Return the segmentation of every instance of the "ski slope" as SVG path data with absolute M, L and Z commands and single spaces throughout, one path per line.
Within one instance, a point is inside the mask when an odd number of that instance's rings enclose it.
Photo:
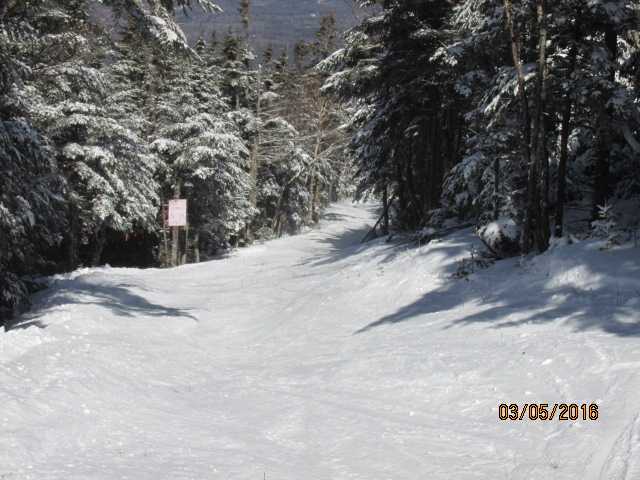
M 34 296 L 34 308 L 0 336 L 0 478 L 6 480 L 222 479 L 230 480 L 618 479 L 640 479 L 640 250 L 630 245 L 602 252 L 597 241 L 555 245 L 550 253 L 529 259 L 508 259 L 470 276 L 468 281 L 449 278 L 476 239 L 469 229 L 416 249 L 379 240 L 361 246 L 359 242 L 376 219 L 376 205 L 332 205 L 317 230 L 229 253 L 224 259 L 167 270 L 87 269 L 56 277 L 51 288 Z M 598 405 L 598 420 L 558 420 L 529 420 L 499 420 L 500 404 Z

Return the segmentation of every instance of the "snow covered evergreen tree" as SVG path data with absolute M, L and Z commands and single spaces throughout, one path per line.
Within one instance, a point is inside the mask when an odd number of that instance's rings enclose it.
M 333 98 L 320 93 L 322 81 L 318 73 L 306 68 L 302 59 L 289 66 L 286 49 L 274 64 L 261 69 L 261 128 L 260 151 L 267 166 L 261 170 L 260 186 L 264 199 L 271 198 L 273 203 L 265 205 L 268 220 L 276 234 L 295 233 L 303 224 L 317 221 L 323 205 L 342 196 L 345 180 L 348 176 L 345 170 L 346 157 L 345 152 L 346 136 L 341 127 L 346 121 L 343 108 L 339 106 Z M 319 29 L 318 44 L 325 47 L 315 49 L 315 58 L 311 65 L 322 59 L 325 52 L 334 45 L 335 34 L 331 27 L 332 21 L 325 19 Z M 313 51 L 305 48 L 305 52 Z
M 563 235 L 563 213 L 567 202 L 591 203 L 591 220 L 607 199 L 638 196 L 638 95 L 637 90 L 639 9 L 628 1 L 613 2 L 572 0 L 511 2 L 467 1 L 453 3 L 434 1 L 401 2 L 392 0 L 383 2 L 363 1 L 368 5 L 380 2 L 380 12 L 345 34 L 346 45 L 318 67 L 334 73 L 325 84 L 325 90 L 336 93 L 353 107 L 351 149 L 361 178 L 360 191 L 377 193 L 397 208 L 396 225 L 415 228 L 426 223 L 437 228 L 474 221 L 484 242 L 498 254 L 546 250 L 551 234 L 551 218 L 555 214 L 555 235 Z
M 429 59 L 443 39 L 439 30 L 450 9 L 449 1 L 426 0 L 415 2 L 391 1 L 383 2 L 380 13 L 364 20 L 362 24 L 347 32 L 344 37 L 346 45 L 318 66 L 324 72 L 336 71 L 325 84 L 325 91 L 333 93 L 350 103 L 354 111 L 351 124 L 353 134 L 350 145 L 355 165 L 360 175 L 359 195 L 372 192 L 392 201 L 397 198 L 396 226 L 403 228 L 415 228 L 424 223 L 428 211 L 437 205 L 446 164 L 454 159 L 458 143 L 458 114 L 447 103 L 447 86 L 444 80 L 439 78 Z
M 310 169 L 311 158 L 301 145 L 300 134 L 293 125 L 281 117 L 271 116 L 262 122 L 259 148 L 261 157 L 258 179 L 258 193 L 257 204 L 260 209 L 261 214 L 257 221 L 259 226 L 258 237 L 278 236 L 295 233 L 306 221 L 306 207 L 309 194 L 307 186 L 307 175 Z
M 0 181 L 1 185 L 0 224 L 0 308 L 3 318 L 10 314 L 29 292 L 30 276 L 77 265 L 78 238 L 92 244 L 93 253 L 86 257 L 87 263 L 98 263 L 102 243 L 100 238 L 106 227 L 124 231 L 135 225 L 150 225 L 155 216 L 156 188 L 152 179 L 155 161 L 141 135 L 146 122 L 140 122 L 139 112 L 123 101 L 133 85 L 123 81 L 105 67 L 112 61 L 109 35 L 89 13 L 95 2 L 84 0 L 8 0 L 0 4 Z M 164 0 L 105 0 L 101 2 L 121 25 L 134 26 L 159 55 L 188 50 L 184 37 L 171 17 L 175 3 Z M 66 233 L 70 252 L 65 267 L 52 265 L 61 258 L 56 251 L 62 232 Z M 218 8 L 206 0 L 179 0 L 176 5 L 187 9 L 196 3 L 212 10 Z
M 8 18 L 5 6 L 1 13 L 0 36 L 0 326 L 11 315 L 32 289 L 32 278 L 39 273 L 53 271 L 53 267 L 47 264 L 46 255 L 59 241 L 66 222 L 62 213 L 65 206 L 62 191 L 64 184 L 62 177 L 57 173 L 51 150 L 42 136 L 35 127 L 29 113 L 32 92 L 23 84 L 23 78 L 28 75 L 28 68 L 16 60 L 16 52 L 34 39 L 35 32 L 25 20 L 30 5 L 23 5 L 25 10 L 14 9 Z
M 123 237 L 135 227 L 147 229 L 153 228 L 156 215 L 157 196 L 153 176 L 157 162 L 150 153 L 140 130 L 133 122 L 126 126 L 127 116 L 132 122 L 131 111 L 123 110 L 122 95 L 129 87 L 122 82 L 116 83 L 104 66 L 110 53 L 110 43 L 107 34 L 91 23 L 87 12 L 77 8 L 69 11 L 58 10 L 57 21 L 42 25 L 44 47 L 54 49 L 59 45 L 56 56 L 41 60 L 34 65 L 32 83 L 42 94 L 42 100 L 33 113 L 39 124 L 55 145 L 58 168 L 67 180 L 68 218 L 69 226 L 66 232 L 67 260 L 69 268 L 74 268 L 80 263 L 99 265 L 107 230 L 121 232 Z
M 336 130 L 338 125 L 328 108 L 317 108 L 321 103 L 330 101 L 313 94 L 319 90 L 319 83 L 306 72 L 306 62 L 290 65 L 287 49 L 283 51 L 277 60 L 272 61 L 272 52 L 267 50 L 263 57 L 264 65 L 252 65 L 256 57 L 251 45 L 250 1 L 242 1 L 238 9 L 243 24 L 243 35 L 237 35 L 230 27 L 221 49 L 221 61 L 213 62 L 222 65 L 222 91 L 233 100 L 229 105 L 241 128 L 241 135 L 250 154 L 250 178 L 249 203 L 256 208 L 257 215 L 251 218 L 247 226 L 248 241 L 273 234 L 293 233 L 306 223 L 316 220 L 319 206 L 329 200 L 338 189 L 340 167 L 345 164 L 334 158 L 344 145 L 344 136 L 318 132 L 318 125 Z M 328 20 L 323 47 L 318 46 L 318 52 L 331 48 L 334 37 Z M 304 54 L 310 50 L 305 45 Z
M 32 19 L 43 11 L 38 2 L 6 2 L 0 8 L 0 326 L 9 318 L 35 285 L 32 281 L 34 275 L 46 272 L 51 273 L 56 269 L 47 259 L 50 255 L 50 250 L 58 244 L 65 226 L 63 211 L 65 202 L 62 196 L 65 181 L 57 172 L 52 152 L 47 142 L 34 125 L 30 112 L 36 92 L 24 83 L 31 73 L 29 67 L 22 60 L 31 45 L 37 41 L 38 32 Z
M 507 1 L 498 7 L 492 2 L 464 2 L 458 6 L 450 27 L 459 37 L 439 51 L 437 58 L 457 73 L 458 88 L 471 102 L 466 118 L 473 133 L 467 137 L 466 156 L 451 172 L 445 184 L 443 200 L 445 210 L 464 216 L 475 215 L 480 232 L 489 244 L 510 251 L 528 251 L 531 245 L 542 251 L 547 248 L 551 233 L 550 220 L 555 208 L 555 235 L 563 235 L 563 216 L 566 200 L 592 204 L 592 211 L 607 198 L 633 195 L 639 192 L 632 168 L 635 140 L 638 130 L 637 93 L 628 72 L 633 71 L 638 44 L 632 25 L 638 23 L 638 11 L 627 2 L 608 3 L 568 1 L 545 4 L 538 2 L 514 5 Z
M 208 47 L 202 38 L 193 52 L 171 16 L 175 7 L 188 10 L 196 3 L 211 10 L 218 8 L 206 0 L 103 0 L 97 3 L 86 0 L 9 1 L 0 5 L 0 75 L 0 105 L 2 125 L 2 251 L 0 255 L 3 312 L 10 312 L 27 293 L 27 274 L 100 264 L 106 236 L 124 238 L 135 230 L 167 231 L 160 228 L 164 201 L 179 194 L 189 200 L 190 241 L 161 241 L 163 263 L 170 265 L 212 254 L 218 247 L 250 240 L 247 235 L 262 227 L 280 234 L 292 233 L 309 220 L 317 218 L 318 207 L 334 196 L 344 164 L 339 155 L 343 140 L 336 127 L 344 120 L 316 94 L 318 81 L 302 72 L 313 49 L 317 60 L 333 48 L 335 19 L 326 17 L 315 49 L 297 48 L 297 72 L 290 72 L 287 54 L 272 62 L 272 53 L 265 52 L 265 66 L 255 68 L 250 33 L 250 0 L 238 4 L 245 34 L 237 35 L 231 31 L 221 46 Z M 107 31 L 98 17 L 108 15 L 118 34 Z M 91 13 L 99 3 L 99 16 Z
M 219 81 L 215 70 L 209 69 L 204 62 L 186 60 L 174 64 L 167 73 L 165 90 L 159 97 L 154 116 L 158 125 L 151 147 L 163 160 L 160 176 L 163 187 L 163 199 L 176 198 L 186 198 L 189 206 L 189 225 L 193 232 L 195 244 L 194 258 L 199 259 L 201 252 L 211 255 L 217 248 L 228 246 L 244 229 L 248 220 L 255 212 L 247 200 L 250 183 L 248 171 L 248 151 L 240 135 L 238 116 L 228 111 L 223 97 L 218 87 Z M 182 259 L 178 237 L 172 239 L 171 256 L 167 250 L 165 263 L 173 265 L 179 264 Z

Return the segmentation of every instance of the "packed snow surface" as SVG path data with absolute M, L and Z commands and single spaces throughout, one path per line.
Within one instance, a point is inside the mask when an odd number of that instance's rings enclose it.
M 481 247 L 470 229 L 426 245 L 412 248 L 382 239 L 365 245 L 358 244 L 376 218 L 377 205 L 336 204 L 327 212 L 318 230 L 232 252 L 220 260 L 168 270 L 86 269 L 55 278 L 52 287 L 34 297 L 34 308 L 0 335 L 0 479 L 87 479 L 362 480 L 487 479 L 639 479 L 640 471 L 640 250 L 631 244 L 601 252 L 601 242 L 557 243 L 547 255 L 501 261 L 464 279 L 451 279 L 459 260 L 469 256 L 471 244 Z M 531 420 L 529 408 L 522 420 L 500 420 L 500 405 L 577 405 L 579 418 L 570 420 Z M 597 420 L 583 419 L 582 405 L 597 405 Z

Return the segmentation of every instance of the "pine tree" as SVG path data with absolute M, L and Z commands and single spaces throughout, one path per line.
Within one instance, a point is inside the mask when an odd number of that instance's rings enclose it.
M 0 3 L 0 244 L 0 308 L 3 319 L 25 298 L 32 284 L 29 278 L 40 273 L 50 273 L 61 266 L 54 266 L 51 260 L 59 260 L 58 246 L 64 230 L 71 253 L 65 268 L 77 265 L 78 240 L 84 240 L 92 249 L 82 261 L 99 264 L 102 233 L 107 229 L 125 232 L 137 225 L 153 227 L 156 213 L 157 187 L 152 177 L 157 162 L 143 137 L 152 126 L 141 114 L 145 106 L 139 98 L 153 99 L 154 86 L 148 74 L 154 67 L 147 58 L 163 59 L 176 52 L 193 55 L 172 16 L 174 6 L 189 9 L 196 3 L 211 10 L 218 10 L 209 0 L 148 0 L 106 0 L 102 1 L 120 25 L 127 26 L 152 54 L 146 57 L 123 59 L 112 48 L 110 36 L 89 12 L 93 5 L 89 0 L 10 1 Z M 126 43 L 126 31 L 120 43 Z
M 323 205 L 338 198 L 342 194 L 344 159 L 346 136 L 339 128 L 345 121 L 342 110 L 332 98 L 319 94 L 322 81 L 317 73 L 310 72 L 302 61 L 289 65 L 286 48 L 275 63 L 260 69 L 259 83 L 260 87 L 260 138 L 258 146 L 260 168 L 257 181 L 258 199 L 257 204 L 263 213 L 258 228 L 264 231 L 271 229 L 275 234 L 294 233 L 303 225 L 317 220 Z
M 638 22 L 638 11 L 629 7 L 628 2 L 604 4 L 568 0 L 547 5 L 539 1 L 516 6 L 507 1 L 503 9 L 497 11 L 491 2 L 465 2 L 458 7 L 451 25 L 458 38 L 439 52 L 440 58 L 458 73 L 460 90 L 472 101 L 466 117 L 473 132 L 467 139 L 467 157 L 452 170 L 445 185 L 444 209 L 466 215 L 475 211 L 480 232 L 491 232 L 490 244 L 500 243 L 508 251 L 528 251 L 532 245 L 541 252 L 547 248 L 551 231 L 549 227 L 551 214 L 555 208 L 555 235 L 561 235 L 566 198 L 599 205 L 607 195 L 628 196 L 638 192 L 630 179 L 628 166 L 632 163 L 634 134 L 625 136 L 624 132 L 637 131 L 637 115 L 630 105 L 637 101 L 637 94 L 630 86 L 634 83 L 621 65 L 630 65 L 638 45 L 633 39 L 631 25 Z
M 185 53 L 189 54 L 191 50 L 188 45 L 187 40 L 180 28 L 173 19 L 174 7 L 182 8 L 185 13 L 192 9 L 193 5 L 197 4 L 204 9 L 213 12 L 220 12 L 220 8 L 209 0 L 150 0 L 143 1 L 136 0 L 102 0 L 101 3 L 108 6 L 116 19 L 124 19 L 127 25 L 136 30 L 144 37 L 146 42 L 153 45 L 157 52 L 164 56 L 169 56 L 174 53 Z M 83 5 L 87 4 L 89 0 L 67 0 Z
M 57 166 L 67 179 L 69 207 L 67 214 L 69 223 L 66 236 L 68 268 L 75 268 L 80 262 L 93 265 L 99 265 L 107 230 L 120 232 L 124 238 L 134 227 L 151 228 L 155 222 L 157 197 L 153 176 L 156 163 L 134 122 L 126 126 L 127 116 L 131 121 L 131 111 L 124 111 L 119 101 L 128 86 L 122 82 L 114 87 L 113 79 L 104 67 L 106 57 L 113 55 L 107 34 L 91 23 L 88 13 L 79 7 L 68 11 L 58 11 L 58 22 L 51 23 L 44 32 L 49 34 L 52 49 L 61 43 L 62 49 L 58 49 L 55 57 L 50 56 L 34 65 L 33 85 L 44 94 L 34 114 L 41 129 L 45 131 L 55 146 Z
M 213 69 L 207 68 L 203 61 L 187 60 L 175 64 L 168 74 L 167 80 L 168 88 L 159 97 L 156 114 L 158 125 L 151 148 L 161 157 L 163 165 L 159 175 L 163 186 L 163 198 L 186 198 L 188 202 L 189 227 L 193 233 L 194 245 L 192 259 L 199 260 L 201 252 L 213 254 L 217 248 L 229 246 L 234 237 L 241 235 L 249 218 L 255 213 L 247 199 L 249 187 L 248 162 L 248 151 L 240 135 L 239 119 L 233 112 L 227 113 L 223 95 L 217 87 L 220 81 Z M 184 262 L 178 250 L 185 252 L 185 248 L 174 233 L 171 252 L 166 251 L 166 265 L 174 265 Z
M 337 20 L 335 15 L 332 11 L 323 16 L 319 27 L 316 32 L 317 40 L 311 46 L 311 50 L 314 58 L 313 65 L 314 65 L 326 58 L 337 49 L 338 41 Z
M 385 1 L 379 14 L 364 20 L 362 24 L 344 35 L 346 46 L 318 66 L 323 71 L 339 70 L 326 81 L 325 91 L 335 94 L 349 102 L 354 110 L 351 125 L 353 133 L 350 146 L 354 162 L 360 176 L 359 196 L 372 192 L 391 202 L 397 200 L 396 227 L 401 228 L 415 228 L 424 223 L 428 211 L 436 207 L 446 163 L 454 156 L 458 143 L 456 125 L 460 123 L 459 114 L 447 104 L 447 85 L 428 60 L 443 40 L 439 31 L 450 7 L 449 2 L 424 0 L 415 2 Z
M 52 152 L 46 140 L 36 128 L 30 113 L 35 92 L 24 83 L 29 74 L 29 69 L 21 60 L 32 43 L 37 42 L 37 31 L 30 20 L 41 12 L 41 7 L 35 2 L 23 2 L 19 4 L 4 4 L 0 9 L 0 326 L 11 316 L 37 284 L 33 282 L 34 276 L 45 272 L 52 273 L 55 267 L 47 259 L 51 250 L 59 243 L 65 222 L 62 212 L 65 206 L 63 197 L 64 181 L 56 170 Z

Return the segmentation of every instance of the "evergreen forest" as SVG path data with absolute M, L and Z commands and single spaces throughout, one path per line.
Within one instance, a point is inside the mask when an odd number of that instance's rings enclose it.
M 107 263 L 114 266 L 167 267 L 210 259 L 221 248 L 246 245 L 258 240 L 292 233 L 316 221 L 323 205 L 342 196 L 350 189 L 345 155 L 346 133 L 340 127 L 346 122 L 345 109 L 319 91 L 324 79 L 311 68 L 335 49 L 338 36 L 332 14 L 318 22 L 317 41 L 298 42 L 289 50 L 255 52 L 252 47 L 251 0 L 237 2 L 242 29 L 230 28 L 220 36 L 214 31 L 203 32 L 192 47 L 174 20 L 175 10 L 189 12 L 196 0 L 142 2 L 138 0 L 10 0 L 0 5 L 0 307 L 6 320 L 30 294 L 41 287 L 41 276 Z M 188 200 L 188 229 L 167 226 L 167 201 L 176 197 Z M 197 0 L 200 7 L 216 12 L 219 7 L 205 0 Z
M 324 204 L 342 198 L 375 198 L 383 203 L 375 235 L 407 233 L 414 242 L 425 242 L 445 232 L 473 225 L 493 259 L 547 251 L 557 238 L 598 234 L 614 244 L 621 235 L 638 230 L 640 182 L 640 4 L 627 0 L 353 0 L 365 19 L 340 36 L 334 14 L 320 20 L 315 41 L 299 41 L 289 49 L 256 52 L 252 46 L 251 0 L 236 2 L 242 28 L 203 33 L 192 47 L 174 20 L 175 10 L 188 11 L 195 3 L 215 13 L 217 6 L 208 0 L 3 0 L 0 11 L 0 323 L 14 313 L 46 276 L 87 266 L 169 267 L 212 258 L 218 250 L 295 232 L 317 220 Z M 167 201 L 176 198 L 188 199 L 188 230 L 167 226 Z

